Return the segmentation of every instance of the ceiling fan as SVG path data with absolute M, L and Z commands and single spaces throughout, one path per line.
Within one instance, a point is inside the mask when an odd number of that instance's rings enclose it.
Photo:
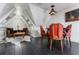
M 51 9 L 49 13 L 51 15 L 55 15 L 57 13 L 54 9 L 55 6 L 53 5 L 49 6 L 51 7 Z

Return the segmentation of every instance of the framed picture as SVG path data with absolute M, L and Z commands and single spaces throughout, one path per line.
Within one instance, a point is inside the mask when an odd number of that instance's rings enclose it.
M 75 21 L 79 21 L 79 9 L 76 9 L 65 13 L 65 21 L 68 22 Z

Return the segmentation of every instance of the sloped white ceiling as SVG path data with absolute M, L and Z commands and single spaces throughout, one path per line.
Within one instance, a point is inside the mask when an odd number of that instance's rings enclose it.
M 17 11 L 16 9 L 17 7 L 20 7 L 20 8 L 22 12 L 20 12 L 21 14 L 20 16 L 22 16 L 25 17 L 25 20 L 29 19 L 30 21 L 29 22 L 33 24 L 36 24 L 34 23 L 33 16 L 32 16 L 31 10 L 30 10 L 29 4 L 19 3 L 19 4 L 14 4 L 14 3 L 10 4 L 8 3 L 8 4 L 5 4 L 4 8 L 1 10 L 2 12 L 0 13 L 0 21 L 2 21 L 2 22 L 0 22 L 0 23 L 5 23 L 6 21 L 5 20 L 6 20 L 6 18 L 8 18 L 8 16 L 11 17 L 13 16 L 13 13 L 16 16 L 16 13 L 14 12 Z M 15 11 L 11 11 L 13 9 L 15 8 Z M 20 11 L 19 9 L 18 11 Z M 11 12 L 10 11 L 11 11 Z M 12 16 L 11 15 L 12 15 Z M 5 19 L 4 19 L 5 18 Z M 3 20 L 3 21 L 2 20 Z
M 14 8 L 13 4 L 11 3 L 8 4 L 6 3 L 2 10 L 0 14 L 0 18 L 1 18 L 6 14 L 13 8 Z
M 44 19 L 44 14 L 45 14 L 43 9 L 38 7 L 31 4 L 30 5 L 31 11 L 35 22 L 36 24 L 36 26 L 44 25 L 43 21 Z
M 62 3 L 64 4 L 60 3 L 34 3 L 36 4 L 27 3 L 15 3 L 17 4 L 13 3 L 9 4 L 10 3 L 3 3 L 5 4 L 0 4 L 0 9 L 1 7 L 0 12 L 0 21 L 1 19 L 1 18 L 5 18 L 8 13 L 10 12 L 12 8 L 16 8 L 18 5 L 22 11 L 21 13 L 22 15 L 20 16 L 22 16 L 29 19 L 31 21 L 33 21 L 31 22 L 37 26 L 44 25 L 47 20 L 46 18 L 47 16 L 46 17 L 46 12 L 44 11 L 47 11 L 50 7 L 52 4 L 56 5 L 55 6 L 55 8 L 59 13 L 59 11 L 64 9 L 74 4 L 68 4 Z M 9 14 L 10 17 L 12 14 Z M 16 11 L 16 10 L 15 9 L 15 11 Z M 8 17 L 8 16 L 7 15 L 7 17 Z M 4 16 L 5 16 L 5 17 L 4 17 Z
M 2 14 L 3 11 L 4 13 L 3 9 L 5 8 L 6 4 L 7 3 L 0 3 L 0 18 Z
M 16 6 L 15 7 L 17 6 L 15 5 L 19 5 L 20 9 L 21 7 L 22 13 L 25 17 L 26 16 L 31 19 L 31 20 L 35 25 L 33 18 L 33 16 L 31 12 L 30 7 L 28 3 L 19 3 L 14 5 Z
M 75 4 L 71 3 L 32 3 L 32 4 L 45 10 L 50 10 L 51 7 L 49 6 L 54 5 L 55 6 L 54 9 L 58 12 L 64 9 L 74 5 L 79 3 L 73 3 Z

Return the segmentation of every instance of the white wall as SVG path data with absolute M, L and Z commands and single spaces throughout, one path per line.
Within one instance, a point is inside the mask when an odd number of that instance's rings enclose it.
M 58 23 L 56 22 L 61 23 L 64 25 L 65 28 L 68 24 L 72 24 L 72 29 L 71 36 L 71 40 L 74 42 L 78 42 L 79 44 L 79 30 L 78 32 L 79 28 L 79 21 L 71 22 L 65 22 L 65 12 L 66 12 L 79 8 L 79 4 L 74 4 L 76 5 L 69 7 L 71 8 L 67 8 L 61 11 L 55 15 L 54 16 L 50 16 L 50 17 L 46 19 L 49 21 L 46 21 L 46 25 L 48 25 L 48 26 L 52 23 Z

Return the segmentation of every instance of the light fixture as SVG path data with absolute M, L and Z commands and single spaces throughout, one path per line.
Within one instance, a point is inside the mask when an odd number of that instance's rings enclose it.
M 56 11 L 54 9 L 54 4 L 53 6 L 52 4 L 51 9 L 49 13 L 51 15 L 55 15 L 56 13 Z

